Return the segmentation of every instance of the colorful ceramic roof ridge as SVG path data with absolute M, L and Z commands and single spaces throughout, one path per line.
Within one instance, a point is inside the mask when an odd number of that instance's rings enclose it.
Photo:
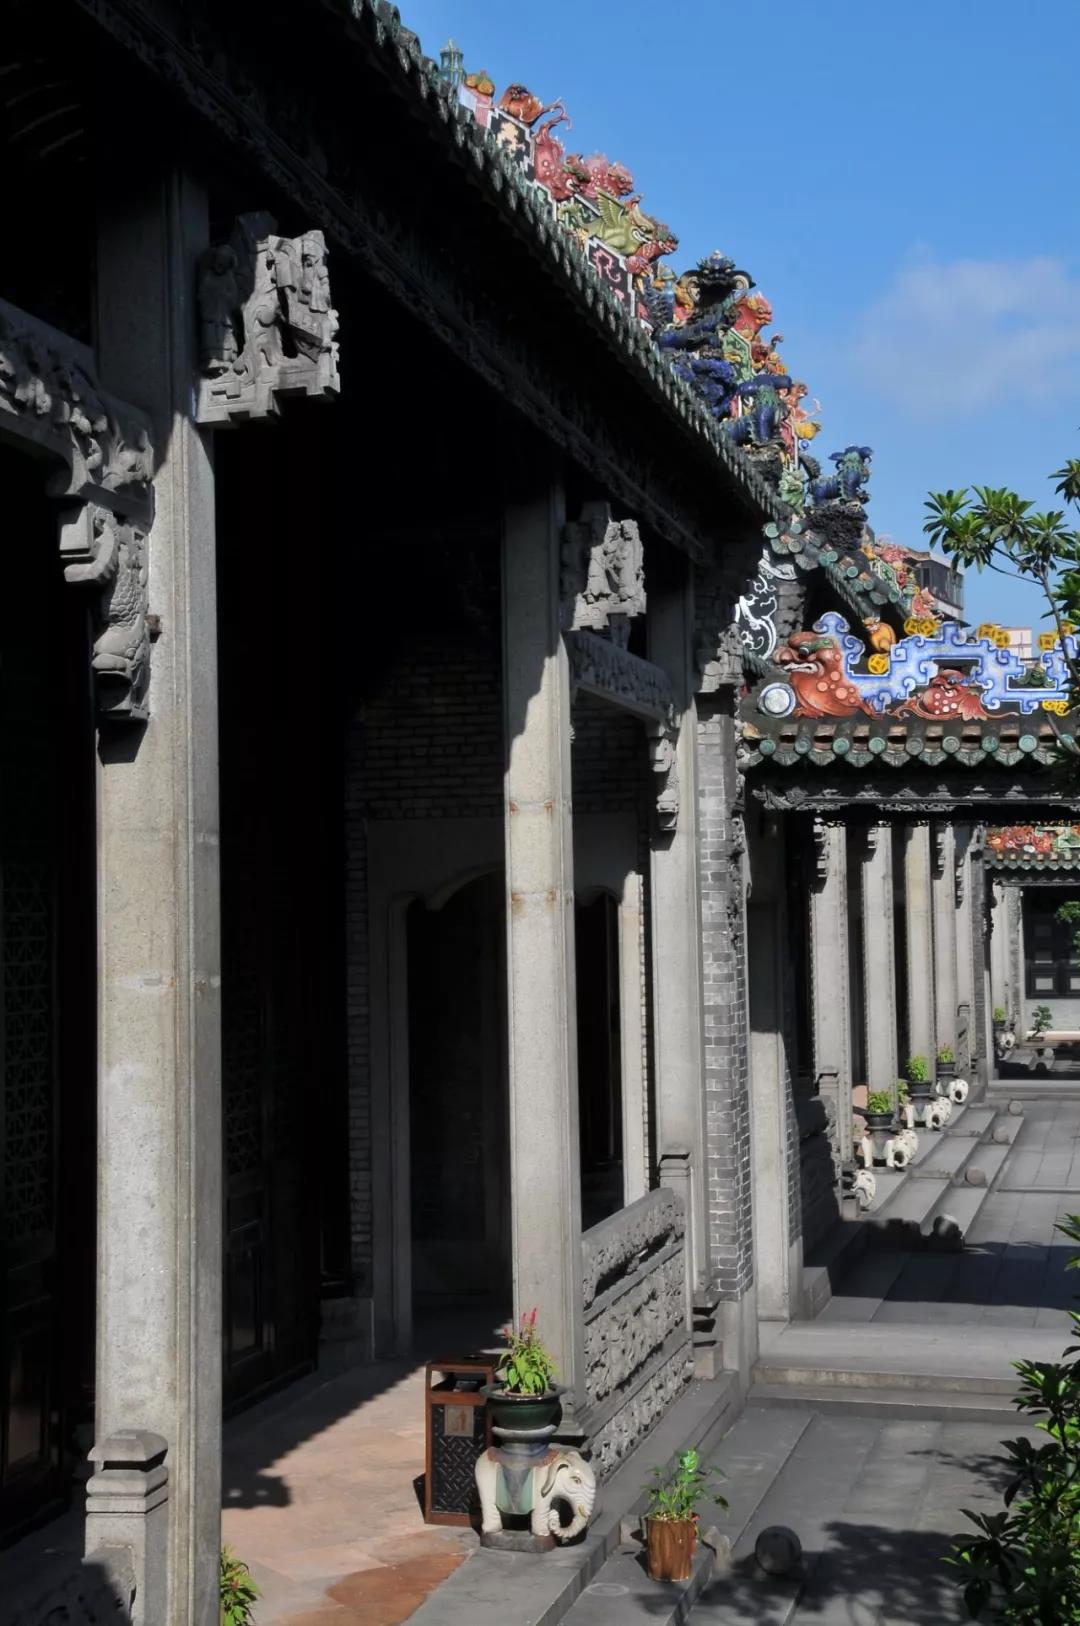
M 993 867 L 1004 869 L 1045 870 L 1067 870 L 1080 869 L 1080 824 L 1028 824 L 1022 825 L 988 827 L 985 840 L 986 861 Z
M 963 766 L 985 766 L 990 759 L 1010 767 L 1028 758 L 1048 766 L 1059 758 L 1061 733 L 1075 734 L 1075 721 L 1068 708 L 1069 676 L 1059 648 L 1047 649 L 1041 656 L 1043 687 L 1031 687 L 1029 669 L 1003 644 L 996 630 L 972 637 L 956 623 L 946 623 L 929 636 L 917 633 L 897 642 L 891 628 L 880 624 L 870 636 L 870 647 L 851 633 L 843 616 L 829 612 L 808 631 L 794 632 L 771 653 L 771 671 L 744 696 L 740 712 L 747 765 L 768 760 L 783 766 L 805 763 L 818 766 L 845 761 L 858 768 L 879 761 L 895 767 L 917 759 L 931 766 L 951 761 Z

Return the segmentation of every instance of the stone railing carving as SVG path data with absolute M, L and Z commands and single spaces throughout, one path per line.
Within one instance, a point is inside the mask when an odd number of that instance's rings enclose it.
M 199 352 L 200 377 L 197 420 L 202 425 L 227 424 L 278 416 L 280 399 L 289 396 L 334 397 L 339 393 L 337 315 L 331 304 L 326 245 L 321 231 L 313 230 L 291 239 L 278 235 L 276 222 L 269 214 L 255 213 L 237 217 L 229 241 L 213 245 L 202 257 L 198 268 Z
M 607 1475 L 630 1452 L 692 1375 L 693 1353 L 687 1278 L 685 1209 L 679 1194 L 662 1188 L 648 1194 L 586 1232 L 582 1239 L 585 1322 L 585 1367 L 592 1457 L 601 1475 Z
M 100 389 L 90 349 L 0 300 L 0 437 L 29 447 L 47 460 L 46 493 L 59 501 L 60 550 L 67 582 L 97 589 L 96 632 L 92 658 L 100 712 L 116 718 L 145 719 L 149 666 L 147 599 L 147 539 L 153 515 L 154 452 L 147 418 Z

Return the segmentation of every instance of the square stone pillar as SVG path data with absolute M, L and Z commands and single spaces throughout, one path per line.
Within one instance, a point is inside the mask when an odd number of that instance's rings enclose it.
M 166 1598 L 153 1626 L 217 1626 L 221 1483 L 221 1093 L 217 643 L 213 472 L 209 446 L 192 421 L 196 258 L 208 239 L 206 195 L 183 175 L 162 173 L 125 130 L 114 133 L 129 157 L 122 187 L 101 189 L 97 270 L 97 348 L 102 385 L 146 411 L 153 423 L 155 516 L 149 540 L 149 607 L 161 624 L 152 657 L 148 723 L 100 729 L 98 786 L 98 965 L 99 991 L 96 1438 L 103 1443 L 146 1430 L 164 1441 L 168 1491 L 167 1596 L 160 1575 L 147 1582 L 147 1596 Z M 161 1546 L 151 1543 L 146 1562 L 161 1564 Z
M 899 1073 L 897 1006 L 894 933 L 894 884 L 892 827 L 885 822 L 867 828 L 862 863 L 862 937 L 867 1081 L 871 1090 L 893 1090 Z
M 948 1046 L 956 1054 L 958 1042 L 958 1023 L 959 985 L 956 922 L 956 850 L 953 826 L 948 823 L 936 823 L 932 831 L 932 900 L 933 958 L 935 973 L 936 1046 Z
M 679 715 L 676 751 L 679 792 L 678 822 L 675 831 L 656 833 L 651 850 L 651 905 L 656 1137 L 658 1158 L 683 1151 L 689 1154 L 690 1178 L 687 1224 L 691 1285 L 696 1293 L 708 1279 L 708 1204 L 701 967 L 701 905 L 698 879 L 696 754 L 697 716 L 691 676 L 694 633 L 693 585 L 688 567 L 681 581 L 659 591 L 649 590 L 649 658 L 671 678 Z
M 571 781 L 571 722 L 568 663 L 559 620 L 560 549 L 565 515 L 561 485 L 541 477 L 507 504 L 503 538 L 503 683 L 506 737 L 505 812 L 512 1243 L 515 1315 L 536 1307 L 543 1338 L 555 1355 L 568 1419 L 585 1405 Z
M 924 1055 L 932 1066 L 936 1051 L 935 972 L 931 861 L 931 833 L 929 824 L 909 826 L 904 835 L 904 878 L 906 895 L 907 1029 L 910 1055 Z M 901 1056 L 901 1073 L 908 1058 Z
M 979 1057 L 982 1053 L 980 1028 L 977 1020 L 976 971 L 973 949 L 973 904 L 975 881 L 972 871 L 971 848 L 974 831 L 969 823 L 953 826 L 955 911 L 954 925 L 958 1023 L 957 1040 L 957 1065 L 963 1077 L 970 1081 L 975 1076 Z
M 841 824 L 830 824 L 815 819 L 814 834 L 817 862 L 810 900 L 812 1017 L 814 1067 L 821 1096 L 832 1101 L 838 1154 L 843 1162 L 852 1156 L 852 1080 L 851 1009 L 848 984 L 849 946 L 846 828 Z

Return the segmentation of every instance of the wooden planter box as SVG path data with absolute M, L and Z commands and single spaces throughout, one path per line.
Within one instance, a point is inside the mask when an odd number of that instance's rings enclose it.
M 661 1581 L 690 1579 L 697 1540 L 697 1522 L 692 1520 L 678 1521 L 651 1518 L 646 1520 L 648 1572 L 651 1579 Z

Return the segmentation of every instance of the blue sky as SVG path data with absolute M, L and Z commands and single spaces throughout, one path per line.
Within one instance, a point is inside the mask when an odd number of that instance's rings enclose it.
M 982 483 L 1013 486 L 1045 508 L 1053 501 L 1047 474 L 1080 450 L 1080 216 L 1077 209 L 1079 0 L 1044 0 L 1037 6 L 997 0 L 773 0 L 764 8 L 709 0 L 551 0 L 531 8 L 503 0 L 403 0 L 402 15 L 432 57 L 452 34 L 471 69 L 487 68 L 499 89 L 519 80 L 547 101 L 562 98 L 573 120 L 572 150 L 605 152 L 631 169 L 645 209 L 671 225 L 681 240 L 672 262 L 677 271 L 716 247 L 732 255 L 771 300 L 789 368 L 821 403 L 824 427 L 815 447 L 825 454 L 855 441 L 875 448 L 870 516 L 877 532 L 919 546 L 926 490 Z M 1037 590 L 989 575 L 968 578 L 968 616 L 1011 624 L 1036 624 L 1043 611 Z

